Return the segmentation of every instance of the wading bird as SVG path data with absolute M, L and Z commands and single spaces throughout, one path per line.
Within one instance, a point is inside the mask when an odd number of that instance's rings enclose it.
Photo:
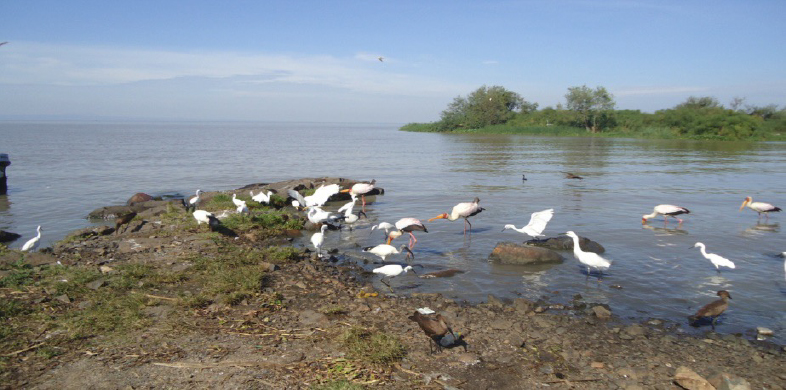
M 246 203 L 247 202 L 242 202 L 239 206 L 238 204 L 236 211 L 240 214 L 250 214 L 250 211 Z
M 313 194 L 305 197 L 298 192 L 292 189 L 287 190 L 288 195 L 294 199 L 292 205 L 296 208 L 304 208 L 318 206 L 323 206 L 329 199 L 333 195 L 339 192 L 340 188 L 338 184 L 332 184 L 327 186 L 323 185 L 316 189 Z
M 398 249 L 391 245 L 385 244 L 381 244 L 376 246 L 363 248 L 361 251 L 371 253 L 381 258 L 383 262 L 385 261 L 387 256 L 407 252 L 405 259 L 409 260 L 410 256 L 414 259 L 415 256 L 406 244 L 402 244 L 399 249 Z
M 582 177 L 569 172 L 562 172 L 565 174 L 565 178 L 572 179 L 577 179 L 581 180 L 584 178 Z
M 417 323 L 418 325 L 429 338 L 429 343 L 430 353 L 434 353 L 432 346 L 432 341 L 436 347 L 436 351 L 441 352 L 443 347 L 448 347 L 456 343 L 461 341 L 461 336 L 457 337 L 443 316 L 439 314 L 435 314 L 432 310 L 425 311 L 426 307 L 415 311 L 408 319 Z
M 727 267 L 733 269 L 735 268 L 735 264 L 732 261 L 721 256 L 713 253 L 707 253 L 705 249 L 705 245 L 701 242 L 697 242 L 691 248 L 699 247 L 702 255 L 707 259 L 715 266 L 719 274 L 720 272 L 720 267 Z
M 29 240 L 22 246 L 21 251 L 27 251 L 31 252 L 35 251 L 38 247 L 40 242 L 41 234 L 41 226 L 39 225 L 36 230 L 37 231 L 37 235 Z
M 547 224 L 552 218 L 554 213 L 554 209 L 549 209 L 538 212 L 531 213 L 531 218 L 528 224 L 520 229 L 516 228 L 514 225 L 510 224 L 505 225 L 502 231 L 509 229 L 512 229 L 518 232 L 523 233 L 535 238 L 543 236 L 542 232 L 544 231 Z
M 205 210 L 197 210 L 192 213 L 198 224 L 206 223 L 211 231 L 216 231 L 220 223 L 213 213 L 211 213 Z
M 397 264 L 390 264 L 374 269 L 373 268 L 373 273 L 382 274 L 381 282 L 389 287 L 390 291 L 393 292 L 393 290 L 389 283 L 384 281 L 386 276 L 389 280 L 401 274 L 406 272 L 411 271 L 416 274 L 412 266 L 404 266 Z
M 587 268 L 588 277 L 590 272 L 590 267 L 597 269 L 599 273 L 602 277 L 602 270 L 610 268 L 611 263 L 594 252 L 585 252 L 580 247 L 579 238 L 573 231 L 569 231 L 563 234 L 565 234 L 573 239 L 573 247 L 574 257 L 578 259 L 580 263 L 584 264 Z M 600 275 L 598 279 L 600 282 Z
M 233 193 L 232 200 L 233 204 L 237 207 L 239 207 L 246 203 L 245 202 L 244 200 L 238 199 L 237 198 L 235 193 Z
M 329 227 L 326 225 L 322 225 L 320 232 L 314 233 L 311 238 L 311 242 L 315 249 L 317 253 L 318 257 L 322 257 L 321 249 L 324 243 L 325 236 L 325 232 Z
M 391 229 L 392 229 L 396 227 L 392 224 L 386 222 L 382 222 L 377 225 L 372 226 L 371 229 L 371 235 L 373 232 L 373 230 L 378 229 L 385 232 L 385 236 L 387 238 Z
M 354 198 L 359 195 L 361 196 L 363 211 L 365 211 L 365 207 L 366 203 L 365 198 L 365 194 L 371 192 L 375 187 L 376 180 L 374 179 L 370 182 L 362 182 L 356 183 L 349 189 L 340 190 L 343 193 L 348 193 Z
M 269 204 L 270 200 L 270 198 L 273 193 L 272 191 L 267 191 L 267 193 L 261 192 L 255 195 L 254 196 L 253 191 L 249 191 L 252 199 L 253 200 L 259 203 Z
M 126 227 L 124 231 L 128 229 L 128 224 L 136 217 L 137 213 L 132 211 L 115 219 L 115 234 L 118 234 L 119 230 L 119 226 L 126 225 Z
M 728 300 L 732 298 L 727 290 L 721 290 L 716 293 L 721 298 L 706 305 L 697 311 L 693 316 L 689 316 L 689 324 L 692 326 L 698 327 L 702 319 L 710 318 L 712 329 L 714 332 L 717 319 L 728 307 Z
M 670 216 L 674 218 L 681 224 L 684 221 L 676 216 L 683 214 L 688 214 L 691 212 L 689 210 L 683 207 L 672 205 L 665 204 L 661 204 L 654 207 L 653 212 L 650 214 L 642 216 L 642 224 L 646 223 L 648 219 L 654 218 L 658 215 L 664 215 L 664 223 L 668 223 L 668 217 Z
M 471 232 L 471 223 L 469 223 L 468 218 L 482 212 L 484 209 L 478 205 L 480 199 L 476 196 L 472 202 L 468 202 L 460 203 L 454 206 L 450 214 L 444 213 L 429 219 L 429 222 L 439 219 L 447 219 L 450 221 L 454 221 L 460 218 L 463 218 L 465 222 L 464 227 L 464 234 L 466 234 L 468 224 Z
M 404 232 L 409 233 L 410 239 L 408 247 L 412 249 L 417 241 L 417 240 L 412 232 L 415 231 L 423 231 L 428 234 L 428 231 L 423 223 L 417 219 L 413 218 L 403 218 L 396 222 L 394 226 L 396 230 L 391 231 L 388 235 L 388 239 L 386 243 L 389 244 L 392 240 L 397 238 L 401 236 Z
M 196 211 L 196 207 L 198 206 L 201 201 L 201 197 L 200 197 L 203 192 L 199 189 L 196 190 L 196 195 L 188 200 L 188 205 L 187 210 L 188 212 L 188 209 L 195 211 Z
M 768 220 L 768 213 L 773 212 L 780 212 L 781 208 L 772 205 L 772 204 L 761 202 L 753 202 L 752 197 L 746 197 L 740 208 L 740 212 L 746 206 L 751 209 L 757 212 L 760 218 L 762 213 L 764 213 L 767 220 Z
M 344 224 L 350 225 L 354 224 L 354 223 L 358 221 L 361 215 L 367 218 L 367 216 L 365 212 L 361 210 L 358 214 L 353 214 L 353 209 L 356 202 L 358 198 L 353 198 L 353 200 L 344 205 L 336 211 L 340 213 L 343 212 L 344 214 Z M 351 225 L 349 229 L 351 230 Z

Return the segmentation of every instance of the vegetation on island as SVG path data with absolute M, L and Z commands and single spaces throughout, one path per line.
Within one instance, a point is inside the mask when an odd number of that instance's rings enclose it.
M 669 139 L 674 138 L 720 140 L 760 140 L 781 141 L 786 140 L 786 107 L 780 109 L 774 104 L 763 106 L 747 105 L 744 98 L 735 98 L 726 108 L 714 97 L 691 97 L 672 108 L 646 113 L 639 110 L 617 110 L 614 97 L 606 88 L 599 86 L 593 89 L 585 85 L 567 88 L 565 104 L 539 109 L 539 103 L 529 102 L 517 93 L 508 90 L 500 86 L 482 86 L 465 97 L 457 96 L 441 114 L 441 120 L 430 123 L 409 123 L 400 129 L 406 131 L 431 132 L 465 132 L 571 136 L 601 136 Z

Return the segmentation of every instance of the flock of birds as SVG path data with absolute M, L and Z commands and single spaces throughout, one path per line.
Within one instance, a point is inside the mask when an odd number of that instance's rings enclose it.
M 319 186 L 312 195 L 304 196 L 294 190 L 288 190 L 288 195 L 292 200 L 291 205 L 297 209 L 306 211 L 308 220 L 313 223 L 322 225 L 319 231 L 311 236 L 310 240 L 318 256 L 321 257 L 326 233 L 330 225 L 339 228 L 345 225 L 350 226 L 365 214 L 366 196 L 374 190 L 376 181 L 359 182 L 344 190 L 337 184 Z M 417 218 L 408 217 L 399 219 L 395 224 L 384 222 L 371 226 L 371 230 L 385 231 L 385 243 L 363 248 L 363 252 L 374 254 L 385 263 L 388 257 L 404 253 L 406 262 L 415 256 L 412 250 L 418 241 L 413 232 L 428 232 L 426 226 Z M 603 271 L 610 268 L 611 262 L 596 253 L 585 251 L 580 247 L 578 235 L 571 230 L 561 234 L 572 238 L 574 257 L 587 268 L 587 278 L 593 268 L 597 271 L 599 282 Z M 476 197 L 470 202 L 459 203 L 453 207 L 449 213 L 443 213 L 427 220 L 431 222 L 440 219 L 451 221 L 464 219 L 464 234 L 471 233 L 472 225 L 468 219 L 480 213 L 485 209 L 479 206 L 480 199 Z M 517 229 L 513 224 L 505 225 L 502 231 L 511 230 L 536 238 L 544 236 L 543 232 L 554 214 L 554 208 L 531 213 L 529 224 Z M 722 298 L 699 309 L 694 316 L 689 317 L 692 325 L 709 318 L 714 329 L 716 319 L 728 306 L 728 300 L 732 298 L 727 291 L 722 290 L 717 293 Z M 410 319 L 417 322 L 427 334 L 439 334 L 440 338 L 450 332 L 453 342 L 458 340 L 440 318 L 419 309 Z M 198 225 L 205 223 L 212 230 L 216 230 L 220 224 L 219 217 L 208 211 L 198 209 L 203 192 L 198 189 L 193 197 L 184 202 L 187 209 L 191 211 Z M 642 216 L 642 224 L 662 214 L 667 225 L 669 217 L 677 220 L 680 225 L 684 221 L 677 216 L 691 213 L 687 208 L 673 205 L 664 204 L 655 206 L 652 213 Z M 389 283 L 390 279 L 408 272 L 415 273 L 413 266 L 406 264 L 387 264 L 373 269 L 373 273 L 381 275 L 381 282 L 393 291 Z M 709 260 L 720 273 L 720 267 L 735 269 L 733 261 L 713 253 L 707 253 L 704 243 L 698 242 L 692 248 L 698 247 L 703 257 Z M 779 207 L 763 202 L 753 202 L 752 197 L 746 197 L 739 211 L 747 207 L 768 219 L 769 213 L 782 211 Z M 352 200 L 333 213 L 322 208 L 330 197 L 340 192 L 348 193 Z M 22 246 L 21 251 L 33 251 L 38 247 L 41 236 L 41 226 L 37 227 L 37 235 Z M 273 191 L 255 194 L 250 190 L 250 196 L 255 202 L 269 204 Z M 233 194 L 232 200 L 237 213 L 249 213 L 248 205 Z M 126 224 L 137 214 L 132 213 L 119 217 L 116 221 L 116 233 L 121 225 Z M 409 235 L 408 243 L 395 248 L 391 242 L 405 234 Z M 362 210 L 355 214 L 354 210 L 359 196 L 362 203 Z M 583 179 L 577 175 L 566 173 L 566 179 Z M 439 332 L 428 330 L 423 326 L 440 328 Z

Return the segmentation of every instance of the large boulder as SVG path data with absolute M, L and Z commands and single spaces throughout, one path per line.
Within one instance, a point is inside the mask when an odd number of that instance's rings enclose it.
M 573 239 L 567 236 L 560 236 L 551 238 L 538 240 L 538 239 L 526 241 L 526 244 L 557 250 L 573 250 Z M 588 239 L 585 237 L 579 237 L 579 242 L 581 249 L 588 252 L 601 253 L 605 253 L 605 248 L 598 243 Z
M 130 197 L 126 203 L 126 205 L 130 206 L 135 204 L 138 203 L 150 201 L 154 199 L 151 195 L 146 194 L 142 192 L 134 194 L 131 198 Z
M 22 236 L 20 235 L 12 232 L 8 232 L 3 230 L 0 230 L 0 243 L 9 243 L 14 241 L 20 238 Z
M 489 261 L 501 264 L 524 265 L 529 265 L 551 263 L 562 263 L 564 259 L 560 254 L 552 250 L 545 248 L 531 246 L 527 246 L 510 242 L 500 242 L 493 250 L 489 256 Z
M 159 214 L 166 211 L 168 207 L 173 207 L 180 210 L 184 210 L 183 202 L 180 200 L 153 200 L 139 203 L 128 206 L 106 206 L 95 210 L 89 213 L 88 218 L 91 219 L 113 219 L 131 212 L 135 212 L 140 215 L 150 215 L 148 214 L 142 214 L 148 210 L 156 210 L 155 212 Z

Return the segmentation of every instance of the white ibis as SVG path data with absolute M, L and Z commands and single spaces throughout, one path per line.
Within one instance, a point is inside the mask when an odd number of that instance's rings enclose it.
M 374 273 L 383 275 L 382 276 L 381 282 L 389 287 L 390 291 L 393 292 L 392 288 L 388 282 L 385 282 L 384 278 L 387 277 L 389 280 L 401 274 L 406 272 L 411 271 L 415 274 L 414 269 L 410 266 L 404 266 L 397 264 L 389 264 L 372 270 Z
M 238 199 L 237 198 L 235 193 L 233 193 L 232 200 L 233 204 L 237 207 L 239 207 L 245 203 L 245 201 Z
M 41 234 L 41 226 L 39 225 L 36 230 L 37 231 L 37 235 L 29 240 L 22 246 L 21 251 L 27 251 L 31 252 L 35 251 L 38 247 L 40 242 Z
M 387 222 L 382 222 L 377 225 L 372 226 L 370 235 L 375 229 L 384 230 L 385 234 L 385 237 L 388 237 L 389 233 L 391 229 L 395 228 L 395 226 L 394 225 Z
M 270 202 L 270 198 L 273 193 L 272 191 L 267 191 L 267 194 L 262 191 L 254 196 L 253 191 L 249 191 L 250 194 L 252 199 L 253 200 L 259 203 L 262 203 L 267 204 Z
M 190 198 L 188 202 L 188 207 L 193 210 L 196 211 L 196 207 L 198 206 L 201 201 L 201 197 L 200 197 L 203 192 L 199 189 L 196 190 L 196 194 L 195 196 Z
M 454 221 L 460 218 L 463 218 L 465 222 L 464 227 L 464 235 L 467 231 L 467 226 L 468 224 L 471 232 L 471 223 L 469 223 L 468 218 L 477 214 L 484 210 L 483 208 L 478 205 L 480 199 L 476 196 L 472 202 L 468 202 L 460 203 L 454 206 L 450 214 L 444 213 L 432 218 L 428 220 L 430 222 L 439 219 L 447 219 L 450 221 Z
M 321 249 L 325 238 L 324 234 L 328 227 L 327 225 L 322 225 L 320 232 L 314 233 L 311 238 L 311 244 L 315 247 L 318 257 L 322 257 Z
M 336 211 L 340 213 L 343 212 L 344 214 L 344 224 L 351 225 L 358 221 L 361 215 L 367 217 L 364 211 L 361 210 L 358 214 L 353 214 L 354 206 L 358 198 L 353 198 L 353 200 L 344 205 Z
M 380 257 L 384 263 L 387 257 L 396 254 L 407 252 L 406 259 L 409 259 L 410 255 L 414 260 L 414 255 L 406 244 L 402 244 L 400 248 L 398 249 L 391 245 L 385 244 L 381 244 L 373 247 L 366 247 L 361 250 L 364 252 L 368 252 Z
M 692 248 L 699 247 L 702 255 L 707 259 L 715 266 L 717 271 L 720 273 L 720 267 L 726 267 L 731 269 L 735 269 L 735 265 L 732 261 L 721 256 L 713 253 L 707 253 L 705 249 L 705 245 L 700 242 L 696 242 Z
M 388 235 L 388 239 L 386 243 L 389 244 L 392 240 L 397 238 L 401 236 L 404 232 L 409 233 L 410 237 L 410 241 L 408 246 L 410 249 L 413 248 L 417 240 L 412 232 L 415 231 L 424 231 L 425 233 L 429 233 L 425 226 L 420 220 L 413 218 L 403 218 L 396 222 L 394 226 L 396 230 L 391 231 Z
M 207 223 L 211 231 L 215 231 L 219 224 L 219 220 L 215 216 L 214 214 L 209 212 L 205 210 L 197 210 L 192 213 L 197 222 L 198 226 L 203 223 Z
M 611 263 L 596 253 L 583 251 L 580 247 L 579 238 L 573 231 L 569 231 L 563 234 L 565 234 L 573 239 L 573 247 L 574 257 L 578 259 L 580 263 L 584 264 L 587 267 L 588 277 L 590 272 L 590 267 L 597 269 L 602 276 L 602 270 L 610 268 Z
M 532 213 L 529 223 L 525 226 L 519 229 L 514 226 L 515 225 L 509 224 L 505 225 L 502 231 L 509 229 L 512 229 L 518 232 L 526 234 L 534 238 L 543 236 L 542 232 L 544 231 L 547 224 L 552 218 L 554 213 L 554 208 Z
M 715 324 L 718 316 L 722 314 L 728 307 L 728 300 L 732 298 L 727 290 L 721 290 L 716 293 L 721 298 L 708 304 L 699 309 L 693 316 L 689 316 L 689 322 L 691 326 L 699 326 L 699 321 L 703 318 L 710 318 L 713 331 L 715 330 Z
M 762 213 L 764 213 L 767 220 L 768 220 L 768 213 L 773 212 L 780 212 L 781 208 L 772 205 L 772 204 L 761 202 L 753 202 L 752 197 L 746 197 L 740 208 L 740 212 L 746 206 L 751 209 L 757 212 L 760 218 Z
M 653 212 L 650 214 L 642 216 L 642 224 L 646 223 L 648 219 L 654 218 L 658 215 L 664 215 L 664 222 L 667 223 L 668 221 L 668 217 L 670 216 L 674 218 L 681 224 L 684 221 L 676 216 L 683 214 L 688 214 L 691 212 L 689 210 L 683 207 L 672 205 L 665 204 L 661 204 L 654 207 Z
M 340 190 L 343 193 L 349 193 L 353 198 L 358 195 L 361 196 L 363 211 L 365 211 L 365 207 L 366 203 L 365 198 L 365 194 L 371 192 L 375 187 L 376 180 L 374 179 L 370 182 L 360 182 L 355 184 L 349 189 Z

